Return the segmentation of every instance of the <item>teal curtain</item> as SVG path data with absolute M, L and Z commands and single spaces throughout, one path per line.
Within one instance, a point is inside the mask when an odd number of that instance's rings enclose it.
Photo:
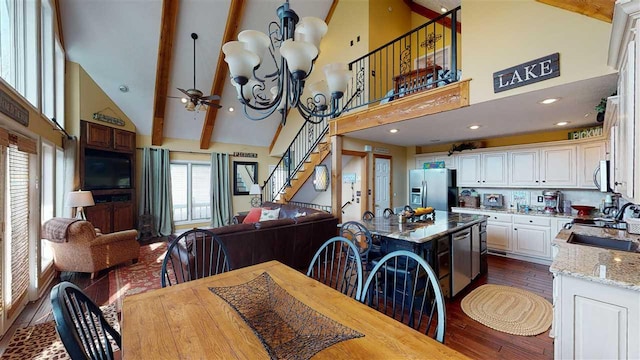
M 211 156 L 211 189 L 212 227 L 218 227 L 230 224 L 232 217 L 232 199 L 230 175 L 230 158 L 229 154 L 214 153 Z
M 171 189 L 171 180 L 169 154 L 169 150 L 165 149 L 156 149 L 144 148 L 143 151 L 140 207 L 140 215 L 150 214 L 153 220 L 152 236 L 166 236 L 174 233 L 173 214 L 173 209 Z

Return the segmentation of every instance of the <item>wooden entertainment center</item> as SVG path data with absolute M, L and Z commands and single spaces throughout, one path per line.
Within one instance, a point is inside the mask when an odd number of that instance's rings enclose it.
M 91 190 L 96 205 L 84 208 L 87 220 L 104 233 L 108 233 L 135 228 L 136 222 L 135 181 L 135 161 L 136 133 L 85 121 L 81 121 L 81 130 L 79 152 L 80 183 L 83 190 Z M 100 182 L 101 178 L 86 167 L 92 166 L 91 156 L 98 158 L 111 159 L 119 168 L 104 170 L 123 175 L 120 183 L 110 186 L 108 180 L 96 186 L 96 181 Z

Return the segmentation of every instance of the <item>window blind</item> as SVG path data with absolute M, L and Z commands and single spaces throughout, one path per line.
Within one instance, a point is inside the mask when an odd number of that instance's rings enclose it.
M 26 293 L 29 283 L 29 255 L 28 251 L 29 245 L 28 229 L 29 203 L 29 155 L 19 150 L 17 145 L 11 144 L 7 147 L 8 171 L 8 185 L 9 206 L 6 210 L 10 224 L 7 224 L 9 229 L 11 250 L 10 252 L 11 260 L 11 306 Z

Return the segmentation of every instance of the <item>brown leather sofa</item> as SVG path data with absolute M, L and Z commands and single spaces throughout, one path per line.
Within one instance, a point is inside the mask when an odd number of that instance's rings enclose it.
M 236 216 L 237 224 L 208 229 L 218 236 L 225 246 L 228 252 L 230 269 L 236 269 L 272 260 L 277 260 L 293 268 L 306 271 L 313 256 L 324 242 L 337 234 L 337 227 L 338 219 L 331 214 L 318 210 L 290 205 L 286 205 L 274 203 L 264 203 L 262 207 L 281 208 L 279 219 L 254 223 L 242 224 L 243 216 Z M 186 245 L 181 242 L 172 255 L 177 256 L 176 250 L 182 252 L 187 251 Z M 178 235 L 172 235 L 167 238 L 170 243 Z M 306 216 L 295 216 L 306 212 Z

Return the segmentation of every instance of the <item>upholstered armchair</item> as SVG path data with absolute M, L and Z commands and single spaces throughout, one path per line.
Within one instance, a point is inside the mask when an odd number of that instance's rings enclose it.
M 42 228 L 42 238 L 48 242 L 52 249 L 54 257 L 54 265 L 57 271 L 85 272 L 90 273 L 92 280 L 99 271 L 131 260 L 135 263 L 138 259 L 140 246 L 137 240 L 137 230 L 129 230 L 106 234 L 97 233 L 95 228 L 90 222 L 76 219 L 54 218 L 47 221 Z

